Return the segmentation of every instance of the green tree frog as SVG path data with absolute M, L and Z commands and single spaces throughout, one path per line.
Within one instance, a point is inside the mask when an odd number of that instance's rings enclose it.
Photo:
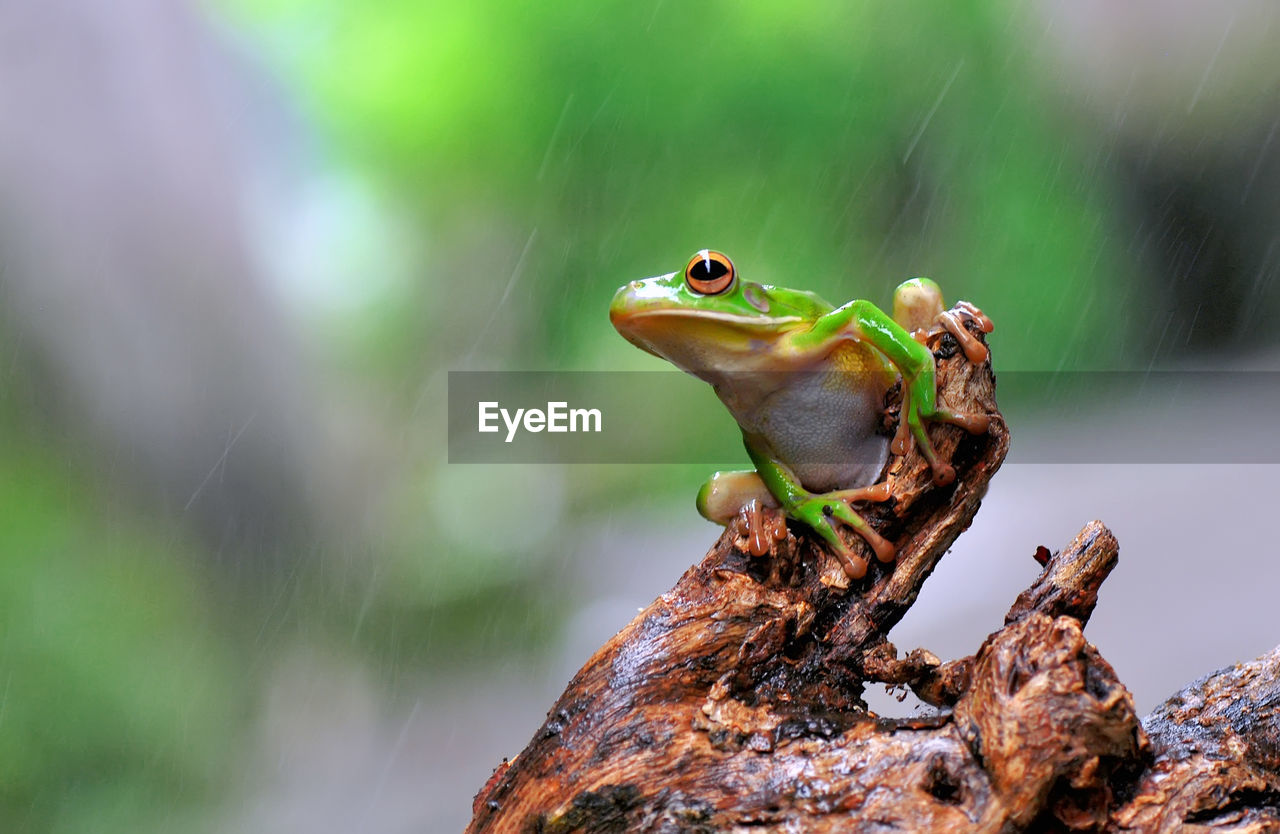
M 893 561 L 895 549 L 850 506 L 860 500 L 888 501 L 888 483 L 875 483 L 890 452 L 905 455 L 914 439 L 932 468 L 935 485 L 945 485 L 955 479 L 954 469 L 939 459 L 925 431 L 925 421 L 946 421 L 976 434 L 987 431 L 988 417 L 955 413 L 937 401 L 934 356 L 922 342 L 940 326 L 954 334 L 971 362 L 986 361 L 986 347 L 962 325 L 967 318 L 989 333 L 992 323 L 975 307 L 964 302 L 945 312 L 939 287 L 927 278 L 912 278 L 895 289 L 892 318 L 864 299 L 834 307 L 813 293 L 743 281 L 726 254 L 702 249 L 691 258 L 683 271 L 631 282 L 617 291 L 609 308 L 613 325 L 631 343 L 710 383 L 739 425 L 754 471 L 716 472 L 699 491 L 697 505 L 701 515 L 724 526 L 741 514 L 747 520 L 749 548 L 756 556 L 769 551 L 770 539 L 786 535 L 781 513 L 806 524 L 830 544 L 851 580 L 863 577 L 868 563 L 839 535 L 837 521 L 858 532 L 881 561 Z M 903 381 L 902 419 L 892 442 L 880 433 L 886 392 L 900 376 Z

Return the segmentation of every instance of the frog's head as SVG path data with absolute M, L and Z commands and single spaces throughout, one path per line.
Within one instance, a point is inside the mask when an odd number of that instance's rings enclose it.
M 769 364 L 779 337 L 792 330 L 805 326 L 831 308 L 816 296 L 806 292 L 778 288 L 742 280 L 728 256 L 706 248 L 696 253 L 688 262 L 683 271 L 632 282 L 617 290 L 610 307 L 610 317 L 616 329 L 632 343 L 695 374 L 708 370 L 755 369 Z

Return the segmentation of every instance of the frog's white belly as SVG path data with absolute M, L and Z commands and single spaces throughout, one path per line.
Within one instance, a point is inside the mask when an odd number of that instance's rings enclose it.
M 745 432 L 762 440 L 771 456 L 787 465 L 807 490 L 819 492 L 874 484 L 888 457 L 889 438 L 877 433 L 882 420 L 884 389 L 879 385 L 851 384 L 850 374 L 803 372 L 787 374 L 785 384 L 755 386 L 755 391 L 738 385 L 736 397 L 721 397 Z

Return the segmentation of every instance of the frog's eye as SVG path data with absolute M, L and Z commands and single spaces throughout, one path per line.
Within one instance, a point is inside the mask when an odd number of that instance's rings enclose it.
M 702 295 L 714 295 L 724 292 L 733 284 L 736 274 L 733 264 L 727 256 L 717 251 L 704 249 L 693 256 L 688 263 L 685 270 L 685 279 L 690 289 Z

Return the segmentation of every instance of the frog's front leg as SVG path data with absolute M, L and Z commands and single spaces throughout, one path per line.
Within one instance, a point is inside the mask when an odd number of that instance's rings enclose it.
M 954 468 L 940 460 L 925 431 L 924 420 L 948 422 L 975 434 L 985 432 L 990 424 L 986 415 L 967 415 L 952 411 L 937 402 L 935 365 L 932 353 L 910 335 L 905 328 L 867 300 L 855 300 L 820 317 L 813 327 L 792 337 L 792 349 L 798 351 L 815 350 L 840 338 L 865 342 L 871 345 L 893 365 L 903 380 L 903 399 L 901 423 L 891 449 L 896 454 L 906 454 L 912 437 L 919 443 L 923 455 L 932 468 L 934 484 L 945 485 L 955 480 Z

